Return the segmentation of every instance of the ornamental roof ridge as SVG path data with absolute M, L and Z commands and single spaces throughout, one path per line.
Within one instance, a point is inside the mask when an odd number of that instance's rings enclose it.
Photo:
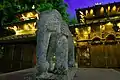
M 103 4 L 90 6 L 83 8 L 79 8 L 75 9 L 75 11 L 84 10 L 94 8 L 98 6 L 105 6 L 112 5 L 117 4 L 115 5 L 120 4 L 120 2 L 115 2 L 111 3 Z

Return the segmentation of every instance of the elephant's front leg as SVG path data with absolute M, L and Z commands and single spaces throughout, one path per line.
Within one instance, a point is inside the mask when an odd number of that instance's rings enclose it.
M 37 46 L 36 47 L 37 51 L 36 49 L 37 62 L 36 67 L 39 74 L 46 73 L 47 72 L 49 67 L 49 63 L 47 62 L 46 57 L 48 46 L 51 33 L 48 32 L 44 33 L 43 33 L 39 31 L 37 33 L 38 38 L 37 36 Z
M 74 67 L 75 65 L 75 57 L 74 53 L 75 55 L 74 50 L 74 44 L 72 36 L 68 36 L 68 45 L 69 49 L 68 54 L 68 66 L 70 67 Z
M 55 55 L 55 50 L 56 52 L 55 48 L 56 49 L 57 35 L 56 33 L 52 33 L 50 38 L 48 47 L 47 60 L 49 63 L 49 71 L 52 72 L 54 68 L 54 63 L 53 58 Z
M 66 37 L 66 36 L 60 34 L 59 36 L 58 34 L 58 39 L 56 49 L 56 54 L 55 52 L 56 56 L 56 66 L 55 64 L 56 73 L 60 73 L 61 74 L 67 71 L 65 70 L 68 70 L 68 41 Z

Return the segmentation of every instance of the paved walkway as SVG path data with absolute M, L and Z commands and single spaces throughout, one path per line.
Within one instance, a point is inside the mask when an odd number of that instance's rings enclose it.
M 92 68 L 82 68 L 78 69 L 78 70 L 75 77 L 74 76 L 74 80 L 120 80 L 120 72 L 116 71 L 112 69 L 106 69 Z
M 34 74 L 36 70 L 35 68 L 28 68 L 30 69 L 26 69 L 12 72 L 8 73 L 0 74 L 0 80 L 34 80 L 35 76 L 34 78 L 33 72 Z

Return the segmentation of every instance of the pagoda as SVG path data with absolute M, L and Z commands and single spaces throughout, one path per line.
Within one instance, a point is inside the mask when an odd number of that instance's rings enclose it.
M 100 67 L 107 68 L 116 68 L 120 67 L 120 61 L 118 57 L 119 56 L 120 56 L 119 50 L 120 46 L 119 44 L 120 40 L 120 2 L 113 2 L 115 3 L 102 4 L 98 4 L 94 6 L 91 7 L 83 8 L 76 9 L 76 14 L 78 22 L 78 24 L 69 25 L 70 27 L 70 29 L 73 35 L 74 40 L 76 47 L 76 60 L 78 64 L 79 67 L 97 67 L 102 68 Z
M 4 28 L 9 31 L 13 30 L 14 32 L 14 34 L 10 35 L 5 35 L 7 36 L 0 37 L 0 64 L 3 64 L 0 67 L 0 72 L 3 73 L 14 71 L 22 70 L 25 69 L 34 67 L 36 64 L 36 29 L 37 31 L 36 26 L 36 21 L 38 17 L 38 16 L 37 12 L 33 9 L 32 9 L 30 10 L 29 10 L 21 12 L 16 13 L 16 15 L 15 15 L 18 20 L 19 18 L 19 21 L 18 22 L 10 23 L 4 25 Z

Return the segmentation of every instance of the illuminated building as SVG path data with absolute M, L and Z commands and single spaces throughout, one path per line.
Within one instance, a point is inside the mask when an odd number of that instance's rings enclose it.
M 0 67 L 0 72 L 4 73 L 5 72 L 9 72 L 23 69 L 30 68 L 34 67 L 36 63 L 36 21 L 38 17 L 38 15 L 36 11 L 35 10 L 31 10 L 29 11 L 25 11 L 21 13 L 22 12 L 17 13 L 16 17 L 19 19 L 19 22 L 12 23 L 4 25 L 5 28 L 9 30 L 14 30 L 15 32 L 15 34 L 13 35 L 2 37 L 0 37 L 0 62 L 2 65 Z
M 120 51 L 119 53 L 120 46 L 119 42 L 120 42 L 120 6 L 120 2 L 116 2 L 118 3 L 103 4 L 105 5 L 99 4 L 101 5 L 96 5 L 92 7 L 84 8 L 80 9 L 76 9 L 77 21 L 78 19 L 79 24 L 71 25 L 69 25 L 71 31 L 74 36 L 75 43 L 76 47 L 76 51 L 77 55 L 76 58 L 76 62 L 77 62 L 79 67 L 99 67 L 108 68 L 108 67 L 112 68 L 116 68 L 120 67 L 120 60 L 118 56 L 120 56 Z

